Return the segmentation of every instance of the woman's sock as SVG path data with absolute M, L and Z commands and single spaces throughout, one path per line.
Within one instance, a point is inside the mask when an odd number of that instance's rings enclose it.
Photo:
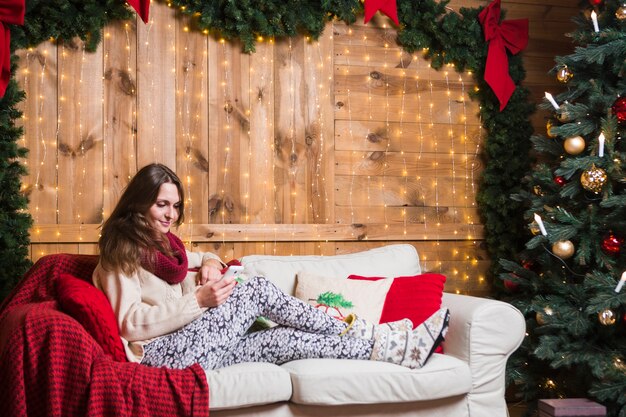
M 343 320 L 349 325 L 341 334 L 349 337 L 353 337 L 372 341 L 377 333 L 395 331 L 409 331 L 413 330 L 413 324 L 411 320 L 407 318 L 397 321 L 379 324 L 374 324 L 363 319 L 354 314 L 350 314 Z
M 379 332 L 375 334 L 373 351 L 370 360 L 390 362 L 413 369 L 422 367 L 430 357 L 434 351 L 444 339 L 447 332 L 449 321 L 449 310 L 443 307 L 412 331 L 400 331 L 396 330 L 387 332 Z

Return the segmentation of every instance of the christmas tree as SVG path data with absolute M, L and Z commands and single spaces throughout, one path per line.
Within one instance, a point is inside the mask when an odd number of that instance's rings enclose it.
M 508 377 L 519 395 L 533 407 L 536 399 L 586 397 L 606 405 L 609 416 L 626 416 L 626 288 L 622 288 L 626 274 L 626 123 L 626 2 L 613 0 L 591 0 L 581 5 L 582 13 L 575 19 L 578 28 L 571 36 L 576 46 L 572 54 L 557 58 L 553 71 L 562 88 L 554 97 L 548 92 L 544 105 L 553 115 L 547 123 L 545 135 L 537 135 L 532 138 L 536 161 L 531 172 L 525 177 L 523 191 L 512 197 L 526 204 L 526 219 L 529 231 L 525 248 L 515 260 L 501 260 L 504 298 L 520 309 L 526 316 L 527 338 L 509 362 Z
M 31 216 L 26 211 L 28 202 L 26 197 L 21 191 L 21 177 L 27 172 L 19 160 L 26 155 L 27 150 L 19 146 L 17 142 L 23 130 L 15 125 L 14 120 L 22 114 L 16 109 L 17 103 L 23 99 L 24 93 L 18 90 L 16 81 L 11 80 L 4 95 L 0 100 L 0 257 L 2 261 L 2 268 L 0 268 L 0 303 L 19 280 L 23 273 L 30 267 L 31 263 L 29 259 L 29 237 L 28 232 L 32 222 Z

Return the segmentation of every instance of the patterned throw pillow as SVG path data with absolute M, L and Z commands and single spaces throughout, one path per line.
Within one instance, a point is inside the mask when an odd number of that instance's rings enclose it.
M 322 277 L 306 272 L 299 272 L 297 278 L 295 296 L 321 310 L 338 319 L 342 319 L 352 313 L 371 322 L 378 323 L 385 303 L 385 298 L 391 284 L 391 280 L 369 281 L 339 279 L 335 277 Z
M 126 362 L 127 358 L 125 353 L 117 324 L 111 304 L 104 293 L 90 283 L 69 274 L 61 274 L 56 281 L 57 298 L 60 309 L 78 321 L 104 350 L 105 354 L 120 362 Z

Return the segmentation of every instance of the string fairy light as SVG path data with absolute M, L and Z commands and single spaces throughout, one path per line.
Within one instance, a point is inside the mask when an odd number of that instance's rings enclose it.
M 315 41 L 314 46 L 318 62 L 315 66 L 318 70 L 310 72 L 313 78 L 311 84 L 317 87 L 317 94 L 315 94 L 315 102 L 314 102 L 317 126 L 319 127 L 319 137 L 318 150 L 312 184 L 311 183 L 312 190 L 318 190 L 319 206 L 319 210 L 315 211 L 315 207 L 312 203 L 311 206 L 315 223 L 320 223 L 322 208 L 328 206 L 328 192 L 326 188 L 326 179 L 322 168 L 324 163 L 325 145 L 325 126 L 320 97 L 325 96 L 324 102 L 328 102 L 328 98 L 329 90 L 324 88 L 324 84 L 321 79 L 324 72 L 324 59 L 321 48 L 320 41 Z M 322 223 L 328 223 L 328 210 L 323 209 L 325 216 Z M 310 54 L 308 58 L 310 65 L 315 65 L 310 61 Z M 318 242 L 322 237 L 318 235 Z M 318 71 L 321 78 L 318 80 Z M 328 57 L 330 63 L 331 57 Z
M 422 97 L 420 87 L 420 72 L 421 66 L 424 60 L 418 58 L 416 54 L 412 57 L 416 63 L 417 61 L 417 73 L 415 77 L 415 81 L 416 95 L 415 93 L 417 111 L 415 123 L 416 121 L 419 131 L 417 138 L 419 142 L 419 148 L 417 158 L 417 168 L 415 178 L 416 183 L 421 182 L 421 168 L 424 149 L 424 143 L 425 139 L 424 134 L 422 116 Z M 421 204 L 422 209 L 422 221 L 424 232 L 423 239 L 427 239 L 427 219 L 425 194 L 421 192 L 419 204 Z
M 296 184 L 297 184 L 297 161 L 294 157 L 297 155 L 296 148 L 296 135 L 295 131 L 296 119 L 296 93 L 295 89 L 297 84 L 294 72 L 294 64 L 292 38 L 289 36 L 288 43 L 289 89 L 291 100 L 289 122 L 288 136 L 290 143 L 290 153 L 288 174 L 293 185 L 290 195 L 290 221 L 293 226 L 291 233 L 292 240 L 295 241 L 295 225 L 297 221 L 297 212 L 296 203 L 298 200 Z M 296 245 L 291 245 L 292 248 Z
M 464 215 L 461 219 L 465 220 L 466 225 L 469 225 L 466 237 L 467 240 L 471 240 L 473 231 L 472 219 L 467 206 L 468 198 L 468 187 L 471 187 L 468 183 L 469 176 L 468 171 L 469 166 L 468 159 L 468 150 L 467 146 L 468 134 L 468 125 L 467 108 L 465 96 L 466 95 L 465 82 L 462 74 L 458 74 L 458 82 L 460 86 L 460 93 L 458 101 L 461 105 L 461 120 L 463 123 L 463 131 L 461 139 L 463 146 L 463 161 L 465 169 L 464 178 L 464 193 L 462 205 Z M 474 264 L 475 257 L 473 258 L 469 253 L 465 253 L 463 257 L 464 265 L 464 271 L 462 279 L 465 286 L 465 290 L 468 290 L 470 271 Z M 458 209 L 455 209 L 455 222 L 459 218 L 457 217 Z
M 398 137 L 403 138 L 403 127 L 405 108 L 405 101 L 408 78 L 405 68 L 407 66 L 404 61 L 404 56 L 401 49 L 399 47 L 398 50 L 402 71 L 402 80 L 403 82 L 401 96 L 401 104 L 399 128 Z M 402 191 L 402 197 L 405 202 L 407 207 L 409 205 L 408 192 L 409 185 L 408 180 L 409 179 L 405 152 L 401 148 L 400 152 L 402 159 L 403 168 L 402 169 L 402 175 L 404 184 L 404 188 Z M 406 210 L 404 207 L 401 211 L 401 218 L 403 225 L 403 236 L 407 236 L 407 219 Z
M 352 110 L 350 90 L 350 86 L 348 82 L 350 74 L 350 53 L 352 46 L 352 37 L 353 31 L 351 27 L 348 27 L 347 31 L 348 35 L 348 46 L 344 50 L 344 55 L 346 58 L 346 64 L 344 67 L 344 74 L 346 81 L 346 101 L 348 104 L 348 130 L 351 144 L 354 144 L 354 136 L 352 114 Z M 350 211 L 350 223 L 352 224 L 356 223 L 355 218 L 353 197 L 356 175 L 356 164 L 351 163 L 351 173 L 350 184 L 348 192 L 348 196 Z M 352 154 L 353 158 L 356 154 L 356 150 L 353 150 Z
M 448 137 L 450 141 L 450 158 L 452 170 L 452 185 L 451 189 L 452 199 L 452 209 L 455 219 L 458 212 L 456 197 L 456 167 L 455 160 L 456 156 L 455 151 L 455 137 L 453 129 L 455 122 L 452 109 L 452 100 L 450 88 L 450 83 L 448 71 L 447 69 L 443 73 L 446 85 L 446 91 L 448 111 L 447 110 L 448 118 L 448 123 L 449 127 L 448 132 Z M 456 229 L 452 232 L 456 235 L 458 234 L 458 230 Z M 453 224 L 457 224 L 456 219 Z
M 186 240 L 189 247 L 191 247 L 194 231 L 194 200 L 192 196 L 193 184 L 192 165 L 193 167 L 193 150 L 196 145 L 196 133 L 202 118 L 202 107 L 205 97 L 204 92 L 206 87 L 205 82 L 206 78 L 208 55 L 206 48 L 203 47 L 201 63 L 199 68 L 197 68 L 197 60 L 193 62 L 185 62 L 182 71 L 183 80 L 181 92 L 177 85 L 177 88 L 182 104 L 179 108 L 179 118 L 181 121 L 181 130 L 183 139 L 185 143 L 184 175 L 183 176 L 185 185 L 187 189 L 185 206 L 187 223 L 188 236 Z M 190 87 L 193 75 L 199 80 L 200 86 L 196 89 Z M 184 49 L 185 53 L 189 53 L 189 47 L 185 44 Z M 185 24 L 183 31 L 188 33 L 189 29 Z M 193 110 L 192 109 L 192 102 L 196 101 Z M 176 77 L 177 82 L 181 77 Z
M 109 121 L 107 117 L 103 117 L 104 126 L 103 133 L 103 178 L 109 178 L 108 163 L 108 153 L 107 134 L 109 127 Z M 105 28 L 103 35 L 104 50 L 103 59 L 103 66 L 105 69 L 109 68 L 109 53 L 106 47 L 111 38 L 111 34 L 109 30 Z M 103 180 L 103 203 L 100 212 L 100 229 L 104 222 L 106 214 L 106 202 L 108 198 L 108 193 L 107 182 Z M 101 89 L 101 101 L 104 108 L 105 94 L 106 87 Z M 106 85 L 105 81 L 106 77 L 103 73 L 102 83 Z
M 45 97 L 41 92 L 43 89 L 44 83 L 46 76 L 47 60 L 45 56 L 47 51 L 43 51 L 44 56 L 41 65 L 41 69 L 39 75 L 39 84 L 38 91 L 41 93 L 35 96 L 37 105 L 36 106 L 37 111 L 35 118 L 37 125 L 36 130 L 38 138 L 38 143 L 41 147 L 41 151 L 37 153 L 41 153 L 40 161 L 37 165 L 36 178 L 33 191 L 43 190 L 44 188 L 43 184 L 41 184 L 42 167 L 47 159 L 48 148 L 43 133 L 43 119 L 44 107 L 46 103 Z M 40 209 L 39 205 L 37 202 L 35 209 L 36 214 L 35 221 L 39 221 Z
M 439 144 L 435 134 L 432 136 L 436 138 L 434 141 L 433 152 L 435 156 L 435 160 L 433 162 L 433 175 L 434 179 L 432 184 L 432 188 L 434 192 L 435 208 L 435 234 L 434 245 L 437 249 L 437 258 L 439 258 L 440 235 L 441 221 L 441 214 L 439 198 L 438 175 L 438 166 Z M 434 106 L 434 94 L 432 74 L 433 70 L 430 64 L 428 64 L 428 85 L 427 83 L 429 97 L 428 110 L 428 115 L 429 119 L 428 126 L 430 132 L 434 132 L 435 120 L 433 112 Z M 441 272 L 442 263 L 436 260 L 435 267 Z
M 79 91 L 76 96 L 81 98 L 78 104 L 78 120 L 79 129 L 78 138 L 80 142 L 80 179 L 78 191 L 79 200 L 77 206 L 76 218 L 78 225 L 78 237 L 79 241 L 83 241 L 83 225 L 84 221 L 81 214 L 81 207 L 83 207 L 85 199 L 85 188 L 87 177 L 86 168 L 87 168 L 85 159 L 87 150 L 85 146 L 86 143 L 84 139 L 83 130 L 83 116 L 82 105 L 83 81 L 86 57 L 84 44 L 81 45 L 80 68 Z
M 365 82 L 367 86 L 367 88 L 368 122 L 367 129 L 363 138 L 364 143 L 366 146 L 368 138 L 371 133 L 371 124 L 373 119 L 372 108 L 372 96 L 371 91 L 372 81 L 381 75 L 376 71 L 371 71 L 370 56 L 368 50 L 368 41 L 367 34 L 363 34 L 364 55 L 365 54 L 364 60 L 368 69 Z M 365 211 L 365 218 L 367 223 L 371 222 L 370 210 L 371 206 L 371 175 L 367 175 L 366 180 L 367 180 L 366 191 L 366 204 L 367 208 Z M 358 164 L 351 161 L 353 169 L 352 176 L 352 182 L 351 186 L 354 185 L 354 181 L 356 180 L 356 168 Z M 364 151 L 361 155 L 361 163 L 365 162 L 366 154 Z
M 229 185 L 231 158 L 232 130 L 232 121 L 231 114 L 234 110 L 232 96 L 233 92 L 231 91 L 233 87 L 229 75 L 231 71 L 230 64 L 232 57 L 231 55 L 232 47 L 227 48 L 225 39 L 221 38 L 219 42 L 221 46 L 222 53 L 224 57 L 223 66 L 222 96 L 224 101 L 224 107 L 226 122 L 224 127 L 225 133 L 224 159 L 222 184 L 220 190 L 221 202 L 221 220 L 223 225 L 226 224 L 226 193 L 225 188 L 228 183 Z M 225 230 L 222 233 L 222 243 L 225 244 Z
M 386 232 L 389 228 L 388 214 L 387 191 L 386 186 L 387 180 L 388 160 L 391 143 L 388 139 L 387 141 L 384 153 L 383 164 L 383 171 L 381 187 L 381 191 L 383 198 L 384 229 Z M 387 136 L 389 137 L 390 127 L 389 114 L 390 116 L 389 92 L 390 94 L 389 75 L 387 74 L 388 64 L 388 58 L 389 44 L 385 41 L 383 51 L 384 57 L 383 64 L 386 74 L 384 79 L 385 97 L 385 131 L 387 132 Z M 388 28 L 386 24 L 383 24 L 384 36 L 385 40 L 387 38 Z
M 147 104 L 148 108 L 148 112 L 150 119 L 150 136 L 152 140 L 152 150 L 153 156 L 152 160 L 156 162 L 157 160 L 157 145 L 156 140 L 157 136 L 156 132 L 155 111 L 150 99 Z M 146 26 L 146 34 L 144 43 L 145 55 L 146 57 L 147 73 L 152 73 L 152 61 L 150 51 L 150 36 L 155 24 L 154 15 L 152 15 L 149 20 L 148 24 Z M 155 91 L 154 77 L 150 77 L 150 91 Z
M 259 109 L 256 114 L 257 118 L 269 131 L 273 131 L 273 121 L 266 109 L 267 108 L 273 108 L 273 103 L 271 102 L 272 94 L 265 94 L 266 82 L 269 86 L 268 91 L 273 91 L 274 80 L 272 76 L 266 77 L 265 71 L 261 71 L 260 82 L 261 87 L 256 93 L 257 104 L 259 105 Z M 263 158 L 263 167 L 262 172 L 268 172 L 271 166 L 271 172 L 275 172 L 275 161 L 273 157 L 271 162 L 267 155 L 274 155 L 275 148 L 274 143 L 269 141 L 269 135 L 261 134 L 261 147 Z M 264 228 L 267 227 L 269 208 L 268 196 L 273 195 L 275 191 L 274 184 L 270 182 L 268 177 L 264 175 L 263 182 L 263 190 L 262 194 L 263 202 L 261 214 Z M 274 64 L 273 55 L 273 40 L 271 37 L 268 41 L 269 47 L 260 49 L 262 52 L 256 51 L 257 54 L 262 53 L 262 60 L 264 68 L 273 68 Z M 275 217 L 278 209 L 275 197 L 272 200 L 272 212 Z M 274 240 L 273 247 L 273 253 L 276 254 L 277 240 L 277 236 L 275 231 L 273 235 Z M 260 107 L 266 102 L 266 108 Z M 264 150 L 271 149 L 271 154 Z

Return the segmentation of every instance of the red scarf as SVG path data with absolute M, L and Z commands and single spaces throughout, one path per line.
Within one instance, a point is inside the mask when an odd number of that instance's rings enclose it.
M 169 232 L 165 236 L 168 238 L 171 249 L 174 255 L 173 257 L 169 257 L 159 251 L 156 251 L 156 259 L 151 259 L 150 254 L 145 253 L 141 260 L 141 266 L 148 271 L 172 285 L 182 282 L 186 277 L 188 266 L 188 261 L 185 248 L 183 242 L 176 236 Z

